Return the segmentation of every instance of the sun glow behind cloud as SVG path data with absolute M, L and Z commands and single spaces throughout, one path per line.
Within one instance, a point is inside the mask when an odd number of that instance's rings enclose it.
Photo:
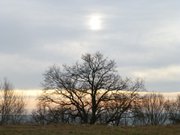
M 103 29 L 102 22 L 102 15 L 98 14 L 93 14 L 89 16 L 88 19 L 88 25 L 90 30 L 94 31 L 98 31 Z

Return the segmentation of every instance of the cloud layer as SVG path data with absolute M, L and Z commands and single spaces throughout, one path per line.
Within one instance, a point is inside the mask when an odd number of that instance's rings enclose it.
M 153 0 L 149 1 L 145 0 L 111 1 L 80 0 L 72 1 L 55 0 L 51 1 L 47 0 L 0 0 L 0 49 L 0 78 L 6 77 L 14 83 L 15 87 L 23 89 L 30 88 L 40 88 L 41 86 L 43 72 L 50 66 L 54 64 L 70 64 L 80 59 L 81 55 L 88 52 L 92 53 L 99 51 L 111 59 L 115 59 L 119 72 L 124 76 L 137 77 L 141 77 L 145 79 L 147 89 L 155 91 L 176 91 L 180 90 L 180 63 L 179 59 L 180 55 L 180 19 L 179 10 L 180 2 L 177 0 L 172 1 L 166 0 Z M 94 14 L 102 15 L 102 20 L 103 29 L 99 31 L 93 31 L 89 29 L 88 22 L 88 17 Z

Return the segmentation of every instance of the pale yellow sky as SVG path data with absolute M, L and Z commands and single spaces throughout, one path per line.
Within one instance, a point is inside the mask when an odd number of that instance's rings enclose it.
M 36 89 L 29 89 L 25 90 L 14 90 L 17 92 L 23 94 L 23 95 L 25 98 L 27 112 L 29 113 L 34 109 L 36 108 L 36 104 L 38 100 L 37 101 L 38 96 L 40 96 L 42 92 L 42 90 Z M 180 94 L 180 92 L 158 92 L 156 93 L 163 94 L 166 98 L 171 100 L 176 98 L 178 94 L 179 96 Z M 140 94 L 146 94 L 151 92 L 140 92 Z
M 29 113 L 34 109 L 36 108 L 36 104 L 38 100 L 36 99 L 41 95 L 42 91 L 43 90 L 36 89 L 32 89 L 22 90 L 16 89 L 15 91 L 18 93 L 22 94 L 25 98 L 24 100 L 25 100 L 27 112 Z

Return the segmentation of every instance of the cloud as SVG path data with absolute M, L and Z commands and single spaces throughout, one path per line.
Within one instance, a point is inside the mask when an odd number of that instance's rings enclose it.
M 15 88 L 27 89 L 28 88 L 40 88 L 41 86 L 42 77 L 42 73 L 48 68 L 51 63 L 47 61 L 41 61 L 29 58 L 24 58 L 20 55 L 10 54 L 0 54 L 0 65 L 2 65 L 0 68 L 0 78 L 1 80 L 5 77 L 12 82 Z
M 65 59 L 69 60 L 65 62 L 70 63 L 74 63 L 74 61 L 77 61 L 77 58 L 80 58 L 82 54 L 87 53 L 89 49 L 89 45 L 85 42 L 81 41 L 77 42 L 79 41 L 62 41 L 64 42 L 51 43 L 53 42 L 46 44 L 44 44 L 42 48 L 43 51 L 52 56 L 55 58 L 56 57 L 58 58 L 59 57 L 63 58 L 63 61 L 61 62 L 65 61 Z
M 143 69 L 145 70 L 141 69 L 140 71 L 136 71 L 132 73 L 134 76 L 144 78 L 147 80 L 152 81 L 150 82 L 163 81 L 165 78 L 167 82 L 168 81 L 179 81 L 180 79 L 180 65 L 176 65 L 172 66 L 166 67 L 154 69 Z
M 152 69 L 148 68 L 139 70 L 132 72 L 131 73 L 132 76 L 144 79 L 146 83 L 145 85 L 149 88 L 146 88 L 151 91 L 178 91 L 179 89 L 180 71 L 180 65 L 170 65 L 172 66 L 158 68 Z
M 106 0 L 104 1 L 86 0 L 68 1 L 56 0 L 52 1 L 46 0 L 20 0 L 16 1 L 12 0 L 8 0 L 4 1 L 0 1 L 0 30 L 0 65 L 1 63 L 0 71 L 1 77 L 6 76 L 13 82 L 15 86 L 23 88 L 32 88 L 40 87 L 40 80 L 42 80 L 42 74 L 47 67 L 56 64 L 71 64 L 80 59 L 82 53 L 92 53 L 99 51 L 111 59 L 115 59 L 117 63 L 118 69 L 125 76 L 141 76 L 147 79 L 147 85 L 148 89 L 159 89 L 159 90 L 171 88 L 177 91 L 178 87 L 179 72 L 178 72 L 180 63 L 179 59 L 180 53 L 179 39 L 180 31 L 179 22 L 180 24 L 179 13 L 180 2 L 176 0 L 172 2 L 168 0 L 154 0 L 148 1 L 142 0 L 118 1 L 114 0 L 110 1 Z M 93 14 L 98 14 L 102 15 L 103 29 L 100 31 L 90 31 L 87 25 L 87 18 Z M 169 86 L 165 87 L 163 82 L 166 82 Z M 156 77 L 152 78 L 154 74 Z

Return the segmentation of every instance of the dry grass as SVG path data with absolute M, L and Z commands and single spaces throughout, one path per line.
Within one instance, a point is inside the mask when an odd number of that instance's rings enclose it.
M 1 126 L 0 129 L 0 135 L 180 135 L 180 125 L 172 126 L 153 126 L 135 127 L 113 127 L 98 125 L 90 126 L 92 125 L 58 125 L 42 126 L 32 125 L 16 126 L 12 125 L 10 126 Z

